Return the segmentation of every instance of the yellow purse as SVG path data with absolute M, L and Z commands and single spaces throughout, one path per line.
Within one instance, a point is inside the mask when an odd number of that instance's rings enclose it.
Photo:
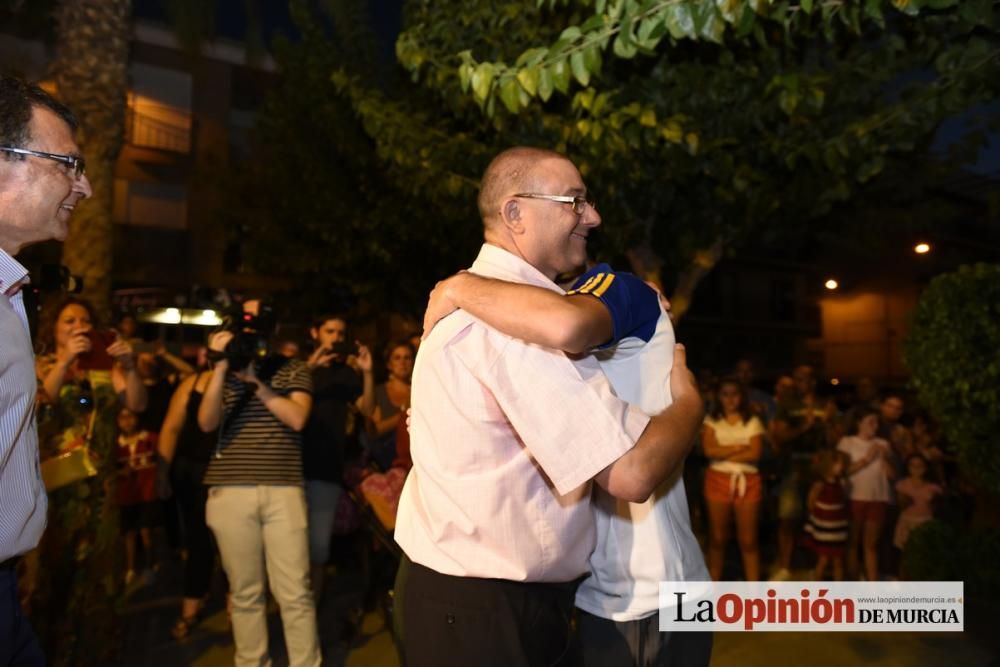
M 96 414 L 96 408 L 91 414 L 87 430 L 81 445 L 65 451 L 40 463 L 40 472 L 47 491 L 52 491 L 93 476 L 97 475 L 98 471 L 91 454 L 89 444 Z

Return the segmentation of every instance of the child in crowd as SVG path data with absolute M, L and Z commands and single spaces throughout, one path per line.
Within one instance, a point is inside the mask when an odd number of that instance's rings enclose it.
M 844 577 L 844 562 L 845 546 L 848 535 L 848 517 L 844 475 L 849 460 L 843 452 L 834 450 L 821 450 L 815 457 L 814 466 L 818 478 L 810 489 L 807 502 L 809 515 L 805 528 L 807 545 L 818 555 L 814 573 L 814 580 L 823 580 L 828 564 L 832 565 L 832 573 L 834 581 L 842 581 Z
M 718 581 L 722 579 L 725 549 L 730 535 L 730 523 L 735 521 L 746 581 L 760 580 L 760 565 L 758 539 L 758 522 L 763 494 L 761 477 L 757 465 L 762 453 L 764 429 L 760 419 L 752 414 L 745 386 L 735 377 L 727 377 L 720 380 L 711 411 L 704 421 L 702 436 L 703 450 L 710 463 L 705 475 L 704 494 L 710 523 L 708 565 L 713 580 Z
M 906 461 L 907 477 L 897 482 L 895 487 L 899 504 L 902 510 L 897 521 L 894 536 L 894 546 L 902 551 L 912 530 L 918 526 L 933 518 L 932 502 L 935 497 L 943 493 L 942 487 L 928 478 L 929 463 L 921 454 L 911 454 Z
M 125 585 L 129 585 L 136 579 L 136 560 L 137 536 L 141 538 L 145 563 L 144 571 L 152 571 L 152 529 L 156 524 L 158 504 L 155 491 L 156 473 L 156 434 L 138 428 L 138 418 L 136 414 L 123 407 L 118 414 L 117 421 L 119 432 L 117 449 L 119 473 L 116 498 L 121 510 L 121 522 L 126 554 L 126 566 Z
M 892 451 L 889 442 L 876 436 L 879 425 L 879 415 L 875 410 L 865 409 L 860 412 L 854 434 L 842 438 L 837 446 L 838 450 L 846 453 L 851 459 L 847 471 L 850 478 L 851 519 L 848 540 L 847 564 L 850 575 L 854 577 L 858 570 L 858 548 L 863 552 L 864 576 L 870 581 L 878 580 L 878 546 L 885 522 L 892 491 L 891 482 L 895 477 L 895 470 L 890 461 Z

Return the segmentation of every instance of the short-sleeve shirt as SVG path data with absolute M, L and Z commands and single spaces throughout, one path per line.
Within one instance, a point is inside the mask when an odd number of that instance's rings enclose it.
M 896 482 L 895 488 L 898 496 L 908 496 L 913 502 L 902 511 L 901 515 L 913 519 L 928 519 L 933 517 L 933 510 L 932 503 L 934 498 L 943 493 L 942 487 L 932 482 L 925 482 L 919 485 L 915 484 L 912 478 L 907 477 Z
M 751 416 L 749 420 L 731 423 L 723 417 L 718 419 L 707 416 L 703 422 L 714 431 L 717 442 L 721 446 L 735 446 L 749 443 L 751 438 L 764 435 L 764 429 L 761 420 L 756 416 Z M 710 465 L 714 469 L 725 472 L 757 472 L 757 466 L 749 462 L 715 461 Z
M 223 391 L 223 406 L 222 433 L 217 450 L 210 461 L 204 479 L 205 485 L 303 485 L 303 479 L 300 434 L 284 424 L 254 395 L 236 416 L 230 416 L 245 391 L 251 391 L 234 374 L 228 373 Z M 312 381 L 308 366 L 300 360 L 290 360 L 283 365 L 267 383 L 277 395 L 288 398 L 293 392 L 312 393 Z
M 891 492 L 890 482 L 884 471 L 880 461 L 876 460 L 850 475 L 850 499 L 857 501 L 869 501 L 890 502 Z M 837 449 L 848 454 L 852 464 L 867 457 L 873 448 L 882 447 L 889 451 L 889 443 L 879 438 L 865 440 L 857 436 L 846 436 L 839 441 Z
M 412 380 L 411 449 L 413 466 L 402 492 L 394 537 L 411 560 L 443 574 L 525 581 L 567 582 L 589 571 L 588 560 L 596 542 L 590 480 L 632 447 L 648 423 L 648 417 L 616 396 L 596 359 L 590 356 L 573 361 L 564 353 L 508 337 L 460 309 L 439 322 L 419 348 Z M 484 245 L 471 269 L 476 274 L 562 291 L 552 281 L 521 259 L 496 246 Z
M 691 528 L 682 471 L 678 469 L 644 503 L 630 503 L 615 498 L 599 487 L 593 491 L 598 544 L 590 558 L 591 575 L 577 589 L 576 606 L 598 616 L 616 621 L 629 621 L 647 617 L 659 611 L 659 581 L 703 581 L 709 578 L 701 551 Z M 648 414 L 658 414 L 672 402 L 669 383 L 673 360 L 675 337 L 671 321 L 662 308 L 657 293 L 638 277 L 625 272 L 616 272 L 602 263 L 581 276 L 570 293 L 591 295 L 599 299 L 607 308 L 612 318 L 614 335 L 611 340 L 594 353 L 618 396 Z
M 306 479 L 340 482 L 342 477 L 348 406 L 362 394 L 362 381 L 357 372 L 346 364 L 334 363 L 329 366 L 316 368 L 312 371 L 313 389 L 313 405 L 309 420 L 303 434 L 303 467 Z

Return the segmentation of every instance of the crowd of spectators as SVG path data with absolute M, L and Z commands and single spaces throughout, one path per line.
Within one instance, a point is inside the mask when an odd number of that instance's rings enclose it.
M 345 316 L 330 313 L 314 318 L 303 340 L 274 339 L 269 360 L 231 369 L 220 355 L 232 333 L 209 335 L 208 346 L 217 352 L 214 368 L 201 352 L 187 361 L 161 343 L 142 340 L 130 315 L 122 318 L 108 347 L 107 383 L 93 387 L 93 374 L 80 364 L 95 344 L 92 310 L 86 302 L 71 298 L 53 309 L 38 364 L 44 420 L 65 413 L 42 456 L 51 456 L 73 439 L 91 437 L 96 415 L 113 424 L 118 468 L 115 493 L 126 566 L 120 575 L 125 586 L 140 586 L 156 577 L 157 555 L 176 551 L 183 560 L 182 604 L 170 634 L 183 640 L 200 621 L 213 577 L 221 573 L 238 655 L 256 660 L 267 651 L 265 612 L 268 586 L 280 607 L 292 664 L 317 664 L 316 610 L 334 552 L 339 536 L 365 525 L 359 514 L 384 531 L 392 531 L 398 497 L 409 465 L 405 414 L 410 403 L 410 383 L 419 335 L 364 346 L 351 336 Z M 703 544 L 711 577 L 785 580 L 800 575 L 871 580 L 901 577 L 899 554 L 913 530 L 966 490 L 932 420 L 891 387 L 880 391 L 871 379 L 861 377 L 851 386 L 819 382 L 813 367 L 803 365 L 774 379 L 772 392 L 756 380 L 752 362 L 743 359 L 727 375 L 701 374 L 706 414 L 700 442 L 686 463 L 686 475 L 693 525 Z M 743 568 L 727 566 L 733 534 Z M 364 550 L 373 550 L 375 542 L 364 537 Z

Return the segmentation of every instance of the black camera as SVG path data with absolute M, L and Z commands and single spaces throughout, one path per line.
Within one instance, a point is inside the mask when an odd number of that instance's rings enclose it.
M 229 331 L 233 333 L 233 337 L 223 352 L 211 355 L 216 360 L 227 359 L 232 370 L 241 370 L 247 367 L 251 361 L 258 361 L 258 377 L 261 377 L 261 367 L 268 356 L 270 338 L 273 334 L 276 327 L 276 320 L 272 307 L 268 304 L 261 302 L 257 313 L 244 312 L 241 305 L 237 305 L 234 311 L 224 316 L 222 324 L 216 331 Z
M 333 355 L 332 361 L 341 364 L 346 363 L 348 357 L 357 352 L 354 345 L 346 341 L 338 341 L 331 346 L 327 347 L 322 350 L 323 354 Z

